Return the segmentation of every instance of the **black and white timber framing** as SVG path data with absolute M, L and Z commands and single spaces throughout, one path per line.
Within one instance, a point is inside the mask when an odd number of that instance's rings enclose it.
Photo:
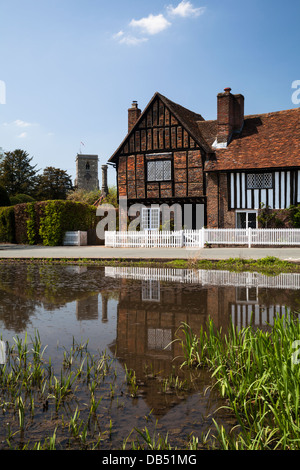
M 264 170 L 256 173 L 272 173 L 272 187 L 268 189 L 266 188 L 256 188 L 248 189 L 247 184 L 247 174 L 253 174 L 255 171 L 239 172 L 232 172 L 228 174 L 229 202 L 229 209 L 247 209 L 258 210 L 262 205 L 270 207 L 272 209 L 285 209 L 300 202 L 300 170 L 296 169 L 291 169 L 287 170 Z

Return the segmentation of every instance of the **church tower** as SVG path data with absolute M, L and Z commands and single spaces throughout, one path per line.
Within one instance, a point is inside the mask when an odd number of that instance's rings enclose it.
M 76 178 L 74 184 L 77 189 L 82 189 L 86 191 L 91 191 L 99 189 L 98 170 L 98 155 L 91 155 L 77 154 L 76 161 Z

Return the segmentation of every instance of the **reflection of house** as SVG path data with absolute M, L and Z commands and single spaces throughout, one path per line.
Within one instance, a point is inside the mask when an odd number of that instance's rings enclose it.
M 238 327 L 252 325 L 256 327 L 265 328 L 273 323 L 276 313 L 284 314 L 286 305 L 290 313 L 296 309 L 299 289 L 300 274 L 279 275 L 274 278 L 254 273 L 233 273 L 226 271 L 218 271 L 142 268 L 106 267 L 105 271 L 106 276 L 121 279 L 121 287 L 118 305 L 116 342 L 112 349 L 117 351 L 119 361 L 128 368 L 135 371 L 137 379 L 144 381 L 146 369 L 156 374 L 163 371 L 164 378 L 171 374 L 173 365 L 180 365 L 183 361 L 182 345 L 177 339 L 182 338 L 182 333 L 179 329 L 183 322 L 189 325 L 194 333 L 198 333 L 203 326 L 204 330 L 210 316 L 215 326 L 226 332 L 231 321 Z M 145 400 L 156 416 L 166 413 L 169 408 L 180 401 L 179 397 L 161 395 L 157 381 L 152 381 L 151 385 L 147 384 L 148 391 Z M 279 287 L 265 288 L 268 284 Z M 149 386 L 153 387 L 149 393 Z
M 150 357 L 154 354 L 156 360 L 160 359 L 172 361 L 174 357 L 180 353 L 180 344 L 171 342 L 176 338 L 176 331 L 182 322 L 188 323 L 196 332 L 205 323 L 207 307 L 206 302 L 206 291 L 190 289 L 189 286 L 162 284 L 158 281 L 149 280 L 136 282 L 132 286 L 132 281 L 123 280 L 118 306 L 117 339 L 117 349 L 119 354 L 123 351 L 134 355 Z
M 105 271 L 107 276 L 141 280 L 140 291 L 127 292 L 127 289 L 123 290 L 120 299 L 120 306 L 124 306 L 125 298 L 128 309 L 145 307 L 149 311 L 161 312 L 162 317 L 175 307 L 176 313 L 174 321 L 181 315 L 183 321 L 190 325 L 195 331 L 211 317 L 215 325 L 226 331 L 231 319 L 236 327 L 245 326 L 252 324 L 258 327 L 265 327 L 273 324 L 276 316 L 291 312 L 300 309 L 297 300 L 300 287 L 300 274 L 295 273 L 280 274 L 276 276 L 266 276 L 260 273 L 246 272 L 239 273 L 235 272 L 211 270 L 203 270 L 144 268 L 116 268 L 108 267 Z M 175 326 L 175 330 L 180 325 L 180 321 Z

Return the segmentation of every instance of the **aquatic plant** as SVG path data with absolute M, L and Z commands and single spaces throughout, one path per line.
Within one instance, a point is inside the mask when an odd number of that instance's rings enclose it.
M 186 351 L 186 358 L 199 356 L 199 363 L 209 368 L 215 381 L 213 387 L 218 389 L 222 397 L 228 401 L 226 408 L 232 412 L 237 421 L 237 427 L 233 428 L 231 433 L 225 432 L 224 427 L 215 422 L 217 433 L 215 437 L 223 449 L 300 449 L 300 369 L 294 349 L 300 337 L 300 324 L 298 320 L 284 316 L 276 318 L 271 331 L 254 330 L 251 326 L 239 330 L 231 324 L 227 333 L 215 329 L 211 320 L 208 324 L 207 331 L 199 333 L 198 341 L 190 341 L 190 332 L 186 324 L 181 325 L 187 341 L 183 346 Z M 184 365 L 191 365 L 191 361 L 185 360 Z M 195 354 L 195 343 L 198 349 Z

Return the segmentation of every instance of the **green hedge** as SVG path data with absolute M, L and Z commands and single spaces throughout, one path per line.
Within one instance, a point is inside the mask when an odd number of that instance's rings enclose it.
M 96 227 L 96 208 L 87 204 L 77 202 L 57 200 L 49 201 L 45 203 L 39 203 L 39 216 L 40 220 L 39 227 L 39 235 L 44 245 L 53 246 L 61 245 L 63 242 L 64 233 L 67 231 L 73 231 L 77 230 L 84 231 Z
M 62 245 L 65 231 L 85 231 L 95 228 L 97 223 L 96 208 L 87 204 L 65 200 L 50 200 L 52 201 L 33 202 L 14 206 L 15 224 L 15 237 L 17 243 L 34 244 L 41 244 L 49 246 L 57 246 Z
M 0 242 L 10 243 L 14 243 L 15 241 L 15 227 L 14 208 L 12 207 L 0 207 Z

